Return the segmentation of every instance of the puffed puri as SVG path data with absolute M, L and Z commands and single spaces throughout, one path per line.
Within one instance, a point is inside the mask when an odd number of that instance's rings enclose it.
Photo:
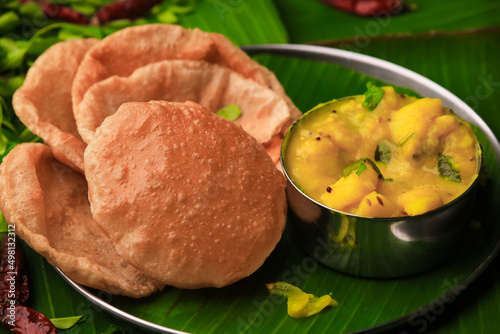
M 70 278 L 78 283 L 115 294 L 133 297 L 143 297 L 163 288 L 164 284 L 149 277 L 134 267 L 124 258 L 117 254 L 112 243 L 92 218 L 88 199 L 87 184 L 82 174 L 56 160 L 49 146 L 38 143 L 27 143 L 16 146 L 4 159 L 0 167 L 0 208 L 9 224 L 15 225 L 15 231 L 27 244 L 44 257 L 53 265 L 59 268 Z
M 284 89 L 274 74 L 270 70 L 253 60 L 243 51 L 221 34 L 205 32 L 198 29 L 187 29 L 178 25 L 162 24 L 149 24 L 130 27 L 120 30 L 106 37 L 88 51 L 78 68 L 72 87 L 72 98 L 73 110 L 79 133 L 86 144 L 90 141 L 96 129 L 109 114 L 114 113 L 121 102 L 146 102 L 150 100 L 166 100 L 174 102 L 181 102 L 192 100 L 212 109 L 216 113 L 215 105 L 222 102 L 218 95 L 231 92 L 230 104 L 245 104 L 243 94 L 250 94 L 254 99 L 254 105 L 250 108 L 242 108 L 243 116 L 241 120 L 245 129 L 251 129 L 251 134 L 261 139 L 260 143 L 264 145 L 279 169 L 279 152 L 284 135 L 301 113 L 286 94 Z M 163 66 L 154 63 L 171 61 L 204 62 L 226 70 L 213 72 L 209 69 L 186 76 L 186 68 Z M 238 83 L 222 81 L 219 85 L 214 78 L 209 86 L 218 88 L 214 93 L 199 83 L 208 81 L 202 77 L 209 75 L 227 79 L 223 72 L 231 72 L 234 80 L 235 74 L 251 84 L 246 85 L 239 94 L 235 87 Z M 256 122 L 263 130 L 252 128 L 252 119 L 249 123 L 245 118 L 249 116 L 266 116 L 262 122 Z M 185 85 L 171 85 L 165 86 L 165 82 L 179 80 L 178 75 L 183 82 L 190 77 L 193 81 Z M 270 90 L 275 96 L 267 102 L 261 100 L 261 94 L 270 95 L 266 90 Z M 160 75 L 153 73 L 159 69 Z M 273 105 L 279 100 L 279 106 Z M 173 92 L 164 92 L 165 89 Z
M 15 93 L 13 97 L 13 107 L 18 117 L 31 131 L 39 136 L 50 146 L 55 157 L 63 163 L 83 173 L 83 155 L 86 145 L 78 133 L 72 107 L 71 89 L 74 78 L 81 61 L 88 50 L 98 43 L 98 39 L 78 39 L 58 43 L 50 47 L 36 60 L 27 73 L 24 83 Z
M 112 76 L 95 84 L 86 92 L 84 100 L 80 103 L 78 116 L 79 130 L 90 137 L 107 116 L 111 115 L 118 109 L 121 104 L 128 102 L 147 102 L 153 100 L 164 100 L 172 102 L 182 102 L 190 100 L 206 107 L 216 112 L 222 108 L 235 103 L 242 112 L 240 117 L 234 121 L 265 147 L 275 164 L 280 164 L 280 151 L 275 147 L 281 147 L 283 129 L 288 129 L 290 121 L 294 121 L 300 113 L 295 107 L 288 104 L 288 97 L 264 86 L 253 80 L 246 78 L 236 71 L 227 67 L 201 60 L 194 61 L 177 59 L 155 62 L 138 68 L 129 77 Z
M 107 117 L 87 147 L 84 157 L 86 176 L 89 186 L 89 197 L 94 218 L 114 243 L 118 253 L 147 274 L 165 284 L 181 288 L 223 287 L 250 275 L 260 267 L 278 243 L 285 227 L 286 211 L 285 179 L 275 166 L 263 147 L 236 124 L 193 102 L 180 103 L 154 101 L 124 103 L 114 115 Z

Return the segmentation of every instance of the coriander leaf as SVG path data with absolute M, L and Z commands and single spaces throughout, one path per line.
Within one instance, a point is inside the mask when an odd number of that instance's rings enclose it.
M 343 176 L 346 177 L 350 175 L 353 171 L 357 171 L 357 170 L 361 164 L 363 164 L 366 159 L 360 159 L 350 164 L 345 168 L 343 172 Z
M 371 82 L 367 82 L 367 88 L 368 90 L 364 93 L 365 97 L 365 100 L 361 106 L 368 109 L 368 111 L 373 111 L 382 100 L 383 97 L 385 92 L 383 89 L 375 85 Z
M 77 323 L 85 321 L 85 317 L 82 315 L 78 316 L 73 316 L 69 317 L 55 318 L 49 319 L 52 324 L 58 329 L 68 329 L 72 327 Z
M 391 149 L 387 143 L 382 142 L 377 145 L 377 146 L 374 157 L 376 162 L 377 161 L 384 162 L 384 163 L 389 164 L 390 160 L 391 160 L 392 154 Z
M 218 115 L 224 118 L 228 119 L 232 121 L 236 120 L 242 113 L 241 109 L 235 104 L 231 104 L 231 105 L 225 107 L 221 109 L 217 112 Z
M 356 171 L 356 173 L 359 177 L 362 173 L 362 172 L 366 170 L 367 168 L 367 166 L 363 163 L 362 162 Z
M 446 156 L 440 153 L 438 156 L 438 166 L 437 166 L 439 174 L 442 177 L 450 180 L 454 182 L 461 182 L 461 180 L 460 171 L 459 171 L 456 163 L 451 156 Z
M 346 177 L 352 173 L 355 170 L 358 176 L 367 168 L 366 164 L 370 164 L 375 171 L 379 174 L 382 179 L 384 179 L 382 174 L 380 170 L 376 164 L 371 159 L 367 158 L 362 158 L 352 163 L 345 168 L 343 172 L 343 176 Z M 359 172 L 360 167 L 362 172 Z M 365 167 L 361 167 L 363 165 Z

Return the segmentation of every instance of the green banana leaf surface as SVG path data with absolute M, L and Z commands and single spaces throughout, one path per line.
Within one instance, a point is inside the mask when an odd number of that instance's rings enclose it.
M 493 150 L 486 137 L 477 129 L 484 153 L 488 180 L 479 190 L 470 225 L 454 255 L 435 270 L 413 277 L 389 280 L 373 280 L 344 275 L 310 262 L 287 230 L 281 242 L 264 265 L 252 276 L 223 289 L 183 290 L 169 288 L 148 298 L 137 300 L 90 291 L 111 305 L 145 320 L 177 330 L 195 333 L 338 333 L 361 332 L 408 333 L 495 333 L 500 323 L 497 319 L 500 309 L 500 279 L 496 269 L 500 260 L 492 257 L 500 235 L 500 169 Z M 285 0 L 213 0 L 195 1 L 191 12 L 177 14 L 177 22 L 185 26 L 223 33 L 238 45 L 269 43 L 316 43 L 363 53 L 396 63 L 423 75 L 443 86 L 468 104 L 485 120 L 496 136 L 500 137 L 500 21 L 500 3 L 493 1 L 413 1 L 417 9 L 391 18 L 364 18 L 338 11 L 318 1 Z M 60 333 L 105 333 L 114 324 L 124 333 L 150 333 L 95 306 L 77 292 L 40 256 L 25 245 L 31 277 L 30 306 L 46 314 L 49 318 L 84 315 L 85 321 Z M 343 96 L 363 94 L 369 77 L 334 64 L 274 55 L 259 55 L 254 59 L 274 72 L 297 107 L 305 112 L 319 103 Z M 270 298 L 264 283 L 286 279 L 308 292 L 318 295 L 330 293 L 341 304 L 308 319 L 291 319 L 286 313 L 286 302 Z M 60 33 L 33 44 L 42 50 L 61 39 Z M 14 72 L 2 72 L 3 77 L 22 76 L 28 65 Z M 108 31 L 98 29 L 90 31 L 104 36 Z M 35 58 L 37 53 L 31 49 L 26 58 Z M 66 26 L 63 31 L 77 34 Z

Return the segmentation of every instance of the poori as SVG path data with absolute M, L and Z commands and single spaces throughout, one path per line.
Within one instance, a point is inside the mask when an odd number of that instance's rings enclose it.
M 145 65 L 164 60 L 182 59 L 189 60 L 203 60 L 233 69 L 245 77 L 285 95 L 283 88 L 272 72 L 251 59 L 248 55 L 238 48 L 234 44 L 221 34 L 205 32 L 198 29 L 187 29 L 177 25 L 159 24 L 151 24 L 126 28 L 106 37 L 87 54 L 78 70 L 73 88 L 73 102 L 77 107 L 84 98 L 85 93 L 93 85 L 113 75 L 122 76 L 129 76 L 136 69 Z
M 17 224 L 19 236 L 73 280 L 86 286 L 132 297 L 144 297 L 168 285 L 183 288 L 222 287 L 248 276 L 260 267 L 281 238 L 286 219 L 285 179 L 275 165 L 279 163 L 279 150 L 285 131 L 302 114 L 293 104 L 272 72 L 254 61 L 222 35 L 169 25 L 156 24 L 124 29 L 101 40 L 81 39 L 56 44 L 39 58 L 28 73 L 25 84 L 14 94 L 14 107 L 21 120 L 47 144 L 23 144 L 11 151 L 0 168 L 0 207 L 8 221 Z M 218 110 L 234 104 L 242 114 L 231 122 L 217 115 Z
M 13 99 L 13 107 L 20 120 L 34 133 L 41 137 L 52 149 L 54 156 L 60 161 L 78 170 L 83 172 L 83 155 L 86 145 L 79 135 L 73 114 L 71 98 L 71 88 L 75 74 L 85 53 L 99 41 L 96 39 L 80 39 L 55 44 L 47 50 L 37 59 L 29 70 L 22 87 L 15 92 Z
M 93 218 L 90 209 L 86 180 L 82 174 L 56 160 L 49 147 L 43 144 L 20 144 L 11 151 L 0 166 L 0 209 L 8 222 L 15 224 L 17 234 L 32 248 L 43 256 L 53 265 L 61 269 L 68 277 L 81 284 L 112 293 L 134 297 L 143 297 L 163 288 L 163 284 L 149 277 L 134 267 L 124 258 L 117 254 L 113 244 Z
M 263 144 L 272 155 L 277 164 L 279 147 L 283 137 L 289 127 L 301 114 L 286 94 L 283 88 L 273 73 L 253 60 L 224 36 L 216 33 L 210 33 L 195 29 L 187 29 L 179 26 L 163 24 L 153 24 L 123 29 L 105 38 L 87 53 L 78 69 L 72 88 L 73 109 L 79 131 L 84 141 L 88 143 L 91 139 L 98 122 L 94 117 L 95 113 L 88 111 L 82 104 L 93 85 L 112 77 L 127 77 L 133 74 L 135 70 L 147 65 L 166 60 L 176 60 L 203 61 L 221 66 L 238 73 L 243 77 L 275 92 L 288 106 L 280 112 L 289 114 L 286 122 L 278 122 L 267 125 L 276 135 Z M 139 89 L 154 89 L 155 82 L 150 79 L 145 87 L 135 87 Z M 195 80 L 184 87 L 177 87 L 176 92 L 183 90 L 189 90 L 191 85 L 197 87 Z M 260 121 L 255 119 L 256 126 L 263 126 Z M 87 108 L 93 102 L 88 102 L 84 104 Z M 149 73 L 157 77 L 162 74 Z M 162 99 L 160 95 L 153 99 Z M 87 98 L 92 99 L 92 93 Z
M 112 76 L 97 83 L 90 87 L 79 107 L 80 112 L 85 114 L 79 118 L 79 130 L 85 138 L 92 138 L 96 128 L 109 116 L 116 112 L 120 105 L 126 102 L 147 102 L 153 100 L 162 100 L 174 102 L 194 101 L 206 107 L 215 112 L 228 105 L 235 104 L 241 109 L 242 113 L 235 122 L 240 125 L 260 143 L 266 146 L 271 146 L 272 139 L 277 136 L 281 139 L 281 131 L 285 125 L 291 119 L 292 111 L 283 96 L 268 88 L 254 81 L 244 77 L 237 72 L 226 67 L 204 61 L 180 60 L 168 60 L 149 64 L 138 68 L 129 77 Z M 270 154 L 276 164 L 279 160 L 279 154 Z
M 182 288 L 222 287 L 249 275 L 261 266 L 279 241 L 285 226 L 286 212 L 285 180 L 261 145 L 238 125 L 193 102 L 180 103 L 158 102 L 132 102 L 121 105 L 117 112 L 106 118 L 93 137 L 85 152 L 85 171 L 89 186 L 89 197 L 94 218 L 114 243 L 119 254 L 152 277 L 166 284 Z

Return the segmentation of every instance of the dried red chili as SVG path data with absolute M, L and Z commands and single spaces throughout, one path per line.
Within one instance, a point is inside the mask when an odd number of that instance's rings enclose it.
M 399 14 L 403 9 L 403 4 L 401 0 L 322 0 L 326 3 L 341 10 L 363 16 L 374 16 L 383 14 L 386 15 L 390 15 Z
M 123 19 L 127 19 L 134 20 L 139 18 L 143 16 L 149 12 L 154 6 L 162 2 L 162 0 L 124 0 L 122 1 L 117 1 L 104 6 L 99 9 L 92 19 L 92 23 L 95 23 L 99 25 L 108 23 L 115 20 Z
M 145 15 L 156 5 L 162 2 L 164 0 L 128 0 L 116 1 L 101 7 L 94 15 L 92 19 L 80 12 L 71 8 L 71 7 L 47 1 L 39 0 L 20 0 L 21 3 L 33 2 L 38 3 L 44 14 L 48 17 L 58 20 L 70 23 L 86 25 L 92 23 L 92 25 L 102 25 L 116 20 L 123 19 L 135 20 Z
M 10 231 L 4 236 L 1 242 L 0 257 L 0 322 L 13 333 L 26 334 L 36 334 L 57 333 L 57 329 L 52 324 L 42 313 L 22 305 L 27 301 L 29 294 L 28 275 L 23 251 L 17 238 L 14 232 Z
M 20 334 L 56 334 L 57 330 L 56 328 L 45 315 L 37 311 L 22 305 L 10 303 L 4 304 L 0 308 L 0 316 L 2 324 L 12 332 Z
M 1 242 L 0 257 L 0 302 L 4 302 L 7 300 L 12 300 L 20 303 L 21 304 L 25 303 L 29 295 L 29 291 L 27 270 L 24 261 L 24 255 L 16 237 L 12 232 L 5 235 Z
M 49 2 L 45 1 L 39 1 L 39 4 L 44 14 L 51 18 L 71 23 L 85 25 L 89 24 L 90 21 L 88 17 L 82 13 L 75 10 L 69 7 Z
M 67 6 L 62 5 L 46 1 L 34 0 L 20 0 L 21 3 L 25 3 L 32 2 L 38 3 L 43 13 L 48 17 L 53 19 L 60 20 L 65 22 L 84 25 L 89 24 L 90 20 L 86 15 Z

